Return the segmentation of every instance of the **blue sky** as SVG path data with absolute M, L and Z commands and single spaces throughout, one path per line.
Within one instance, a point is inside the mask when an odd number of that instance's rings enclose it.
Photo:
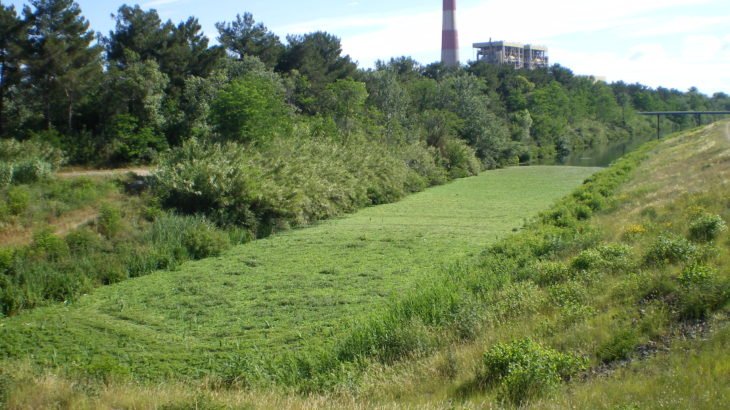
M 577 73 L 606 77 L 608 81 L 640 82 L 653 87 L 661 86 L 683 90 L 693 86 L 708 94 L 720 91 L 730 93 L 730 0 L 564 0 L 552 2 L 533 0 L 457 0 L 457 23 L 460 33 L 462 63 L 475 57 L 471 43 L 495 39 L 548 45 L 552 62 L 567 66 Z M 155 8 L 164 19 L 179 21 L 192 15 L 198 17 L 211 40 L 217 35 L 213 25 L 219 21 L 231 21 L 237 13 L 249 12 L 283 38 L 288 34 L 324 30 L 341 37 L 344 51 L 364 67 L 372 66 L 375 60 L 408 54 L 423 63 L 435 62 L 440 56 L 441 0 L 312 0 L 304 1 L 282 0 L 140 0 L 142 8 Z M 115 0 L 77 0 L 93 29 L 106 33 L 114 27 L 110 15 L 124 2 Z M 23 0 L 2 0 L 4 4 L 23 5 Z

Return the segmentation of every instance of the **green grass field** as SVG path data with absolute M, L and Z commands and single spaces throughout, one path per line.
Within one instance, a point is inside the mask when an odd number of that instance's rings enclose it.
M 430 276 L 445 266 L 467 256 L 476 254 L 575 188 L 597 169 L 562 167 L 530 167 L 493 171 L 413 195 L 398 203 L 368 208 L 357 213 L 234 248 L 220 257 L 184 264 L 179 270 L 154 274 L 99 289 L 72 304 L 40 308 L 0 321 L 0 355 L 8 365 L 16 360 L 28 360 L 44 367 L 93 372 L 128 374 L 140 379 L 167 377 L 201 378 L 226 366 L 227 360 L 242 354 L 274 355 L 299 349 L 328 346 L 356 319 L 386 305 L 389 299 L 428 282 Z

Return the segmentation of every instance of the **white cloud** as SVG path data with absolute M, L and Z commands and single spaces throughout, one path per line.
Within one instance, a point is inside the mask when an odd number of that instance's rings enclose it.
M 706 92 L 730 89 L 730 64 L 727 57 L 730 52 L 730 36 L 706 36 L 708 29 L 718 30 L 730 25 L 730 12 L 707 16 L 706 12 L 696 16 L 680 16 L 673 8 L 688 6 L 700 10 L 711 4 L 715 9 L 724 7 L 724 0 L 614 0 L 610 2 L 591 0 L 563 0 L 559 3 L 533 0 L 487 0 L 459 9 L 457 14 L 462 62 L 475 58 L 471 43 L 493 39 L 547 44 L 550 48 L 551 61 L 571 68 L 580 73 L 605 76 L 614 81 L 640 82 L 654 86 L 661 85 L 683 89 L 694 85 Z M 430 12 L 405 10 L 393 15 L 372 15 L 316 20 L 274 29 L 280 33 L 304 33 L 319 30 L 325 30 L 341 37 L 344 51 L 363 66 L 371 66 L 375 60 L 407 55 L 425 63 L 438 60 L 440 54 L 441 16 L 440 6 Z M 590 49 L 586 46 L 571 46 L 579 49 L 570 49 L 560 42 L 568 37 L 572 44 L 581 39 L 597 39 L 603 41 L 604 49 Z M 665 39 L 669 36 L 683 36 L 684 40 L 669 47 Z

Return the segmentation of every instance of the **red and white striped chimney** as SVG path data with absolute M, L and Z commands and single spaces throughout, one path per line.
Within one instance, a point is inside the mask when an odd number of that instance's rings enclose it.
M 453 67 L 459 65 L 458 37 L 458 33 L 456 29 L 456 0 L 443 0 L 443 18 L 442 41 L 442 47 L 441 60 L 444 65 Z

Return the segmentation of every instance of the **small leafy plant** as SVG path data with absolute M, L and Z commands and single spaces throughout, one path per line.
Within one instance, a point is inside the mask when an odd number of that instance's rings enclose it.
M 587 363 L 585 359 L 546 348 L 530 339 L 530 337 L 504 344 L 500 343 L 494 346 L 484 354 L 483 361 L 484 368 L 478 378 L 483 385 L 496 387 L 507 401 L 520 405 L 532 399 L 540 396 L 556 388 L 561 382 L 569 380 L 573 376 L 586 369 Z

